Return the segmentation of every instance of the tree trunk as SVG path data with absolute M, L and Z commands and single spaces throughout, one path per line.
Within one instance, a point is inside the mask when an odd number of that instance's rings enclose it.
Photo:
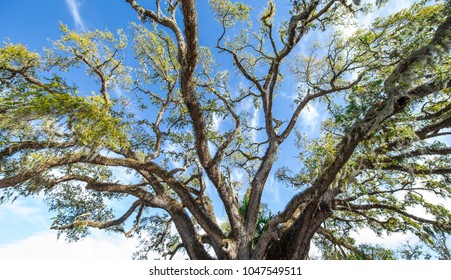
M 211 260 L 212 258 L 207 252 L 204 247 L 201 241 L 196 237 L 198 237 L 189 216 L 187 214 L 183 209 L 175 209 L 170 213 L 178 232 L 180 233 L 183 245 L 188 255 L 191 260 Z
M 308 259 L 308 252 L 309 254 L 311 240 L 318 229 L 321 225 L 332 213 L 329 209 L 321 209 L 317 200 L 309 203 L 301 214 L 289 228 L 283 232 L 278 242 L 274 243 L 268 250 L 266 257 L 266 259 L 273 260 L 289 260 Z

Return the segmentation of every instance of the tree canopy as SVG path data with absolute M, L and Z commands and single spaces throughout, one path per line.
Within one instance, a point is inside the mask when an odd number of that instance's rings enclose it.
M 29 51 L 25 45 L 6 42 L 0 50 L 0 203 L 8 203 L 18 197 L 42 195 L 55 216 L 51 227 L 75 241 L 86 236 L 91 228 L 115 231 L 141 240 L 137 258 L 145 258 L 150 249 L 170 258 L 181 249 L 192 259 L 308 259 L 311 243 L 316 245 L 324 259 L 395 259 L 394 251 L 379 245 L 358 244 L 350 233 L 369 228 L 377 234 L 413 233 L 427 246 L 440 252 L 440 258 L 450 258 L 445 236 L 451 232 L 451 129 L 451 55 L 451 3 L 447 1 L 418 1 L 409 8 L 376 20 L 369 26 L 361 26 L 353 32 L 342 32 L 356 16 L 372 13 L 385 5 L 387 0 L 378 1 L 372 5 L 359 1 L 325 0 L 270 1 L 254 5 L 228 0 L 209 0 L 209 4 L 218 32 L 212 45 L 202 46 L 201 35 L 210 31 L 208 26 L 199 26 L 199 6 L 207 3 L 191 0 L 155 1 L 145 6 L 144 1 L 126 0 L 140 21 L 115 32 L 101 30 L 78 32 L 61 23 L 61 38 L 53 42 L 51 48 L 39 53 Z M 291 195 L 282 209 L 275 209 L 261 198 L 273 178 L 272 184 L 284 195 Z M 320 133 L 308 133 L 308 124 L 299 120 L 313 107 L 321 111 Z M 83 92 L 70 75 L 82 69 L 99 87 L 93 92 Z M 418 248 L 405 247 L 400 256 L 406 258 L 418 258 Z M 126 211 L 118 212 L 118 204 L 128 206 Z

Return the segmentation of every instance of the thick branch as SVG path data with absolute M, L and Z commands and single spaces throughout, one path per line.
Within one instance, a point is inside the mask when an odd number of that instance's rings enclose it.
M 51 229 L 62 230 L 71 229 L 75 228 L 79 226 L 85 226 L 93 228 L 104 229 L 120 225 L 126 221 L 136 209 L 136 208 L 142 204 L 141 200 L 136 200 L 131 206 L 121 217 L 117 219 L 104 222 L 97 222 L 86 220 L 76 220 L 72 223 L 67 225 L 59 226 L 52 226 Z
M 71 147 L 75 145 L 75 143 L 69 142 L 60 143 L 56 142 L 44 141 L 46 142 L 26 141 L 22 141 L 24 142 L 20 142 L 13 144 L 6 148 L 0 151 L 0 160 L 6 157 L 8 157 L 14 155 L 15 153 L 27 150 L 35 150 L 50 149 L 67 148 Z
M 429 134 L 438 132 L 439 130 L 451 127 L 451 116 L 449 117 L 444 119 L 438 122 L 431 124 L 428 125 L 419 130 L 415 131 L 415 133 L 420 139 L 424 139 L 428 137 Z
M 446 175 L 451 174 L 451 168 L 440 168 L 420 169 L 411 167 L 407 167 L 398 165 L 391 165 L 381 168 L 384 170 L 389 170 L 400 171 L 405 172 L 409 174 L 424 175 Z
M 179 51 L 184 52 L 185 46 L 185 41 L 181 31 L 178 26 L 176 22 L 174 17 L 169 18 L 164 16 L 158 15 L 153 11 L 145 9 L 134 0 L 126 0 L 126 2 L 130 4 L 132 8 L 136 11 L 141 19 L 149 19 L 158 23 L 172 30 L 177 39 L 179 46 Z
M 416 216 L 399 209 L 394 206 L 392 206 L 381 204 L 374 204 L 358 205 L 350 203 L 346 203 L 346 204 L 341 206 L 344 208 L 338 208 L 337 206 L 337 210 L 343 210 L 347 211 L 352 210 L 350 211 L 357 210 L 364 210 L 379 209 L 388 210 L 399 214 L 421 223 L 425 223 L 433 225 L 437 225 L 439 223 L 436 221 L 427 219 Z

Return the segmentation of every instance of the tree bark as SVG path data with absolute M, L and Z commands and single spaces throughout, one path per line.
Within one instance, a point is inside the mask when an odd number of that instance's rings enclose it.
M 316 232 L 324 221 L 331 216 L 332 212 L 328 209 L 322 209 L 321 210 L 317 199 L 308 204 L 299 217 L 288 229 L 283 232 L 278 242 L 275 242 L 268 250 L 268 252 L 265 258 L 269 260 L 289 260 L 308 259 L 308 255 L 310 248 L 311 240 Z

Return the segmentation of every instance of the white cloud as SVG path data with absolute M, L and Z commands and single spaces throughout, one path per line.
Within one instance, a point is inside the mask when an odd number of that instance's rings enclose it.
M 391 1 L 387 4 L 379 9 L 375 8 L 374 12 L 366 14 L 359 14 L 355 19 L 351 14 L 343 18 L 341 24 L 336 26 L 335 29 L 346 37 L 348 37 L 352 35 L 356 32 L 358 28 L 368 28 L 376 18 L 381 17 L 385 17 L 391 14 L 398 12 L 403 9 L 409 8 L 416 1 L 412 0 L 406 0 L 404 1 Z M 375 7 L 375 0 L 366 0 L 362 1 L 362 5 L 370 3 Z
M 137 244 L 135 240 L 111 236 L 99 231 L 94 231 L 92 235 L 76 243 L 66 243 L 63 238 L 57 240 L 55 231 L 44 231 L 31 236 L 16 243 L 0 246 L 0 260 L 23 260 L 28 259 L 51 260 L 81 260 L 85 259 L 110 260 L 130 260 Z
M 321 259 L 321 250 L 312 242 L 311 241 L 309 255 L 310 259 L 316 260 L 317 259 Z
M 73 19 L 75 23 L 77 29 L 84 30 L 85 30 L 85 25 L 81 17 L 79 10 L 79 2 L 76 0 L 66 0 L 66 3 L 71 13 Z
M 165 143 L 162 148 L 161 150 L 165 153 L 175 153 L 179 154 L 183 152 L 182 147 L 176 144 L 177 143 L 170 142 L 172 143 Z M 183 167 L 184 164 L 182 160 L 181 159 L 179 160 L 172 160 L 171 163 L 172 164 L 174 168 L 179 168 Z
M 319 128 L 320 118 L 319 120 L 320 115 L 314 105 L 310 104 L 304 108 L 300 115 L 302 122 L 303 127 L 309 128 L 309 132 L 313 132 L 317 129 Z
M 42 216 L 43 212 L 39 205 L 31 200 L 16 200 L 14 203 L 1 205 L 0 210 L 0 222 L 15 223 L 13 222 L 20 221 L 25 222 L 31 225 L 36 226 L 44 225 L 49 222 Z
M 214 113 L 212 117 L 212 129 L 215 131 L 220 131 L 220 129 L 221 125 L 224 120 L 223 121 L 223 117 L 219 116 L 218 114 Z
M 246 122 L 248 126 L 254 128 L 258 128 L 260 124 L 260 109 L 257 107 L 255 105 L 252 98 L 247 98 L 239 104 L 238 109 L 238 114 L 241 115 L 246 116 Z M 251 141 L 255 142 L 257 139 L 258 134 L 257 130 L 252 130 L 244 137 L 250 137 Z
M 276 205 L 280 207 L 281 205 L 283 208 L 286 202 L 287 201 L 283 201 L 281 195 L 280 188 L 280 184 L 278 184 L 274 176 L 270 176 L 267 181 L 267 185 L 265 189 L 267 191 L 268 201 L 269 201 Z M 283 192 L 282 195 L 283 197 Z
M 246 180 L 244 172 L 240 169 L 232 169 L 231 174 L 231 180 L 239 185 L 240 187 L 238 194 L 239 197 L 243 197 L 247 190 L 247 188 L 242 186 L 247 186 L 247 180 Z
M 260 110 L 258 108 L 254 107 L 252 117 L 250 123 L 250 127 L 254 128 L 258 128 L 259 126 L 259 120 L 260 122 L 259 113 Z M 256 142 L 257 140 L 257 132 L 256 130 L 252 130 L 251 132 L 251 136 L 252 142 Z
M 389 15 L 400 11 L 403 9 L 408 8 L 412 6 L 412 4 L 416 2 L 415 0 L 405 0 L 403 1 L 391 1 L 387 4 L 373 13 L 370 13 L 365 15 L 361 15 L 357 17 L 357 24 L 361 27 L 369 27 L 372 22 L 377 18 L 380 17 L 384 17 Z M 367 0 L 362 3 L 363 4 L 370 3 L 374 5 L 375 5 L 375 0 Z
M 239 104 L 239 110 L 242 112 L 247 112 L 253 108 L 254 108 L 254 106 L 253 102 L 251 98 L 248 98 L 246 99 L 242 102 Z
M 136 239 L 127 238 L 117 235 L 110 235 L 99 230 L 92 230 L 92 234 L 88 237 L 74 243 L 67 243 L 63 238 L 57 239 L 56 231 L 47 231 L 40 232 L 12 244 L 4 245 L 0 245 L 0 261 L 5 260 L 100 260 L 132 260 L 132 255 L 136 250 L 138 243 Z M 160 258 L 158 254 L 151 251 L 148 255 L 148 260 Z M 187 258 L 186 254 L 178 253 L 174 257 L 174 259 L 182 260 Z
M 382 245 L 387 248 L 395 249 L 406 243 L 407 241 L 412 240 L 418 240 L 413 233 L 409 233 L 405 234 L 401 233 L 394 233 L 389 235 L 383 234 L 382 236 L 378 236 L 370 229 L 362 229 L 355 233 L 350 233 L 351 237 L 355 239 L 357 244 L 369 243 L 372 244 L 378 244 Z
M 294 102 L 298 97 L 297 89 L 293 90 L 290 93 L 283 91 L 280 92 L 280 96 L 283 98 L 288 99 L 289 102 L 294 104 Z
M 356 22 L 356 20 L 350 15 L 346 15 L 348 16 L 343 17 L 341 22 L 340 25 L 336 25 L 335 27 L 335 31 L 337 31 L 343 35 L 343 36 L 348 37 L 352 36 L 357 30 L 358 28 Z
M 259 109 L 255 108 L 254 109 L 251 121 L 250 123 L 251 127 L 255 127 L 254 128 L 258 127 L 259 123 Z
M 350 234 L 350 237 L 356 239 L 356 245 L 362 244 L 381 245 L 385 248 L 396 250 L 409 241 L 412 245 L 418 242 L 418 238 L 414 234 L 410 233 L 406 234 L 399 233 L 395 233 L 388 236 L 386 235 L 378 236 L 371 230 L 366 228 Z M 321 257 L 321 252 L 319 248 L 312 242 L 310 251 L 309 256 L 314 259 Z

